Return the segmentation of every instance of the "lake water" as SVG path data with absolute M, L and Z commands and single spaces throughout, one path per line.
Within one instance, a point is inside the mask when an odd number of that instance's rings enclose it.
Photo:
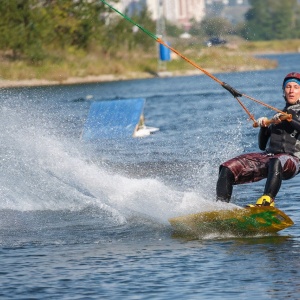
M 0 299 L 299 299 L 300 287 L 300 233 L 299 192 L 300 176 L 284 182 L 277 197 L 276 206 L 291 216 L 296 224 L 274 236 L 266 236 L 242 238 L 231 236 L 214 235 L 195 240 L 174 238 L 168 221 L 170 217 L 217 208 L 223 208 L 224 204 L 215 202 L 215 188 L 219 163 L 241 153 L 257 150 L 257 129 L 253 127 L 246 114 L 234 98 L 216 82 L 204 75 L 186 77 L 164 78 L 66 86 L 1 89 L 0 204 Z M 121 99 L 126 98 L 146 98 L 145 113 L 146 125 L 159 127 L 160 131 L 146 138 L 86 143 L 79 138 L 92 100 Z M 291 71 L 299 71 L 300 54 L 270 55 L 280 63 L 276 70 L 214 74 L 219 79 L 226 82 L 241 92 L 278 108 L 284 108 L 281 86 L 284 76 Z M 261 194 L 265 184 L 261 182 L 235 187 L 231 207 L 254 202 Z M 255 117 L 272 116 L 274 112 L 243 97 L 241 99 Z

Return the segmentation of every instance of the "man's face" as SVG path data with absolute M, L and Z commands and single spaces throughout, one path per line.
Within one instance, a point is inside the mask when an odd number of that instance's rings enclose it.
M 287 103 L 291 104 L 295 104 L 300 98 L 300 85 L 295 82 L 288 82 L 286 85 L 284 90 Z

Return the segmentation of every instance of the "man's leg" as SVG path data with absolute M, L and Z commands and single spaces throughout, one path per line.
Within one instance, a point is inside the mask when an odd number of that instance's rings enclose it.
M 266 185 L 265 183 L 264 195 L 259 198 L 256 203 L 256 206 L 275 206 L 274 200 L 281 186 L 283 175 L 283 169 L 281 163 L 281 161 L 277 158 L 271 158 L 268 164 L 268 171 Z M 249 205 L 252 206 L 254 205 Z
M 217 183 L 216 190 L 217 197 L 217 201 L 220 201 L 229 202 L 231 198 L 233 188 L 234 180 L 234 175 L 229 168 L 222 166 L 221 167 Z
M 282 175 L 283 169 L 280 160 L 277 158 L 272 158 L 269 162 L 268 169 L 268 173 L 267 180 L 265 186 L 264 193 L 265 195 L 269 195 L 272 199 L 276 199 L 275 198 L 280 189 L 282 181 Z
M 217 183 L 216 194 L 217 192 L 217 200 L 229 202 L 231 198 L 233 187 L 233 185 L 255 182 L 268 177 L 268 165 L 271 158 L 266 153 L 262 152 L 263 153 L 251 153 L 243 154 L 227 161 L 222 164 L 220 168 L 219 177 Z

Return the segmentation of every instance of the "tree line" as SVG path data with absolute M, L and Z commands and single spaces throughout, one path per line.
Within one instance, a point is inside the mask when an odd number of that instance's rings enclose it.
M 49 50 L 58 49 L 64 49 L 71 47 L 86 49 L 92 41 L 101 42 L 103 38 L 104 27 L 105 23 L 101 16 L 106 10 L 102 2 L 98 1 L 87 1 L 81 0 L 77 1 L 69 0 L 0 0 L 0 11 L 1 15 L 0 22 L 0 49 L 7 55 L 14 59 L 21 58 L 31 59 L 34 62 L 41 61 Z
M 108 7 L 98 0 L 0 0 L 0 49 L 2 56 L 12 59 L 26 59 L 33 63 L 38 63 L 50 54 L 60 50 L 71 51 L 76 51 L 80 50 L 88 52 L 90 47 L 96 45 L 100 46 L 104 54 L 111 53 L 115 54 L 121 48 L 125 47 L 130 50 L 136 46 L 146 48 L 149 46 L 149 41 L 143 37 L 141 32 L 137 32 L 133 29 L 132 25 L 121 18 L 116 17 Z M 132 17 L 138 23 L 142 23 L 150 25 L 150 30 L 155 30 L 155 24 L 150 15 L 146 8 Z M 110 0 L 109 3 L 113 5 L 120 0 Z
M 205 18 L 200 22 L 193 22 L 190 30 L 192 34 L 202 36 L 213 36 L 236 35 L 240 36 L 248 40 L 256 41 L 263 40 L 273 40 L 296 39 L 300 39 L 300 3 L 296 0 L 249 0 L 250 9 L 245 13 L 245 21 L 239 24 L 233 25 L 226 19 L 218 17 L 210 18 Z
M 1 55 L 11 59 L 25 59 L 33 63 L 39 63 L 52 52 L 60 50 L 66 51 L 79 50 L 88 52 L 90 47 L 98 45 L 104 55 L 118 55 L 119 49 L 125 49 L 129 51 L 138 48 L 147 52 L 153 45 L 153 40 L 145 38 L 144 33 L 137 30 L 127 21 L 117 16 L 99 0 L 0 0 L 0 47 Z M 236 34 L 250 40 L 263 40 L 300 38 L 300 6 L 297 0 L 249 0 L 250 8 L 246 14 L 244 24 L 232 25 L 226 20 L 221 18 L 205 19 L 200 23 L 194 21 L 190 33 L 196 36 L 218 36 L 226 34 Z M 156 25 L 146 7 L 130 15 L 134 21 L 155 33 Z M 177 35 L 183 30 L 174 24 L 167 23 L 167 35 Z M 109 3 L 113 5 L 120 0 L 110 0 Z
M 246 25 L 242 32 L 243 36 L 252 40 L 292 39 L 296 38 L 300 38 L 300 3 L 296 0 L 287 0 L 283 1 L 277 0 L 249 0 L 251 8 L 246 14 Z

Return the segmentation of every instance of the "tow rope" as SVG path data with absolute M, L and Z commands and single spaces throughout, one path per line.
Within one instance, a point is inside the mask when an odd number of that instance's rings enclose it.
M 271 119 L 264 122 L 268 125 L 274 123 L 278 123 L 284 120 L 291 121 L 292 117 L 291 115 L 267 104 L 261 101 L 251 97 L 238 91 L 225 82 L 223 82 L 213 75 L 204 69 L 175 49 L 163 41 L 163 40 L 144 28 L 140 25 L 135 22 L 130 18 L 126 15 L 122 13 L 115 8 L 109 4 L 104 0 L 100 0 L 111 9 L 128 21 L 139 28 L 141 30 L 153 39 L 179 56 L 193 66 L 201 71 L 206 75 L 221 85 L 225 89 L 231 93 L 245 111 L 246 113 L 253 122 L 253 127 L 258 127 L 258 123 L 254 117 L 238 97 L 245 97 L 255 102 L 275 111 L 282 115 L 276 120 Z

